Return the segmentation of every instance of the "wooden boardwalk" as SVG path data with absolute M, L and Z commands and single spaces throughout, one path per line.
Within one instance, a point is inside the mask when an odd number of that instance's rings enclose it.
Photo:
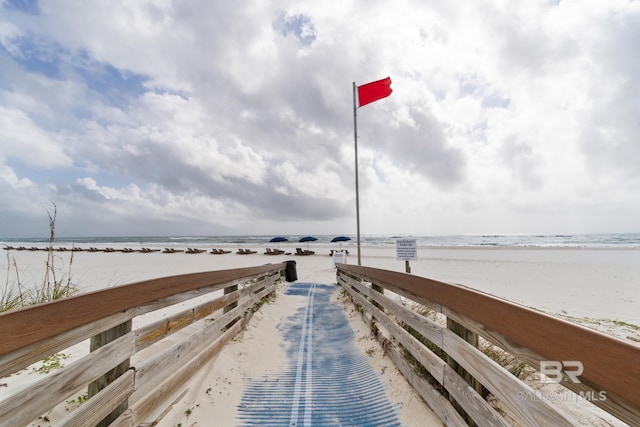
M 304 303 L 278 327 L 284 343 L 286 363 L 279 368 L 246 377 L 246 387 L 238 398 L 236 423 L 247 426 L 262 425 L 401 425 L 397 404 L 386 397 L 379 371 L 371 367 L 366 356 L 353 349 L 353 332 L 342 308 L 328 298 L 338 288 L 353 301 L 354 309 L 365 321 L 363 329 L 380 343 L 380 348 L 438 419 L 426 425 L 477 425 L 580 426 L 579 414 L 534 387 L 478 349 L 480 338 L 536 370 L 545 369 L 567 400 L 581 398 L 584 405 L 632 425 L 640 425 L 640 345 L 621 340 L 470 289 L 398 272 L 341 264 L 337 265 L 337 285 L 293 283 L 282 297 L 304 299 Z M 88 400 L 54 421 L 56 426 L 135 426 L 158 425 L 188 384 L 248 325 L 251 318 L 269 296 L 275 294 L 288 271 L 285 263 L 160 278 L 94 292 L 0 314 L 0 378 L 9 376 L 70 347 L 91 340 L 91 353 L 41 378 L 28 387 L 9 392 L 0 401 L 0 425 L 15 426 L 30 425 L 35 419 L 78 395 L 78 390 L 89 390 Z M 444 320 L 437 323 L 398 300 L 398 296 L 429 310 Z M 141 324 L 132 322 L 142 315 L 159 313 L 166 308 L 170 311 Z M 548 371 L 549 363 L 566 369 Z
M 365 355 L 358 351 L 354 342 L 354 333 L 341 306 L 329 299 L 336 290 L 336 285 L 296 283 L 286 288 L 285 295 L 303 294 L 308 301 L 295 314 L 280 325 L 279 330 L 287 347 L 287 363 L 283 369 L 277 372 L 269 372 L 259 377 L 247 379 L 241 402 L 238 406 L 238 426 L 257 426 L 401 426 L 396 408 L 388 399 L 379 372 L 375 372 Z

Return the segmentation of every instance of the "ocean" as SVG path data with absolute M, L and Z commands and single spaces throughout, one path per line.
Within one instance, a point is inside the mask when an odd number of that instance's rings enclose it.
M 629 249 L 640 248 L 640 233 L 611 233 L 607 234 L 482 234 L 458 235 L 361 235 L 361 246 L 395 246 L 398 239 L 415 239 L 418 247 L 498 247 L 585 248 L 594 248 L 598 249 L 611 248 Z M 165 236 L 93 237 L 56 237 L 54 244 L 58 246 L 78 247 L 89 246 L 141 247 L 148 246 L 160 247 L 237 246 L 272 246 L 271 239 L 275 237 L 285 237 L 289 243 L 299 241 L 304 235 L 267 236 L 263 235 L 246 235 L 244 236 Z M 36 246 L 40 247 L 48 245 L 49 237 L 41 238 L 0 238 L 0 246 Z M 335 235 L 315 235 L 316 241 L 309 243 L 313 245 L 329 246 Z M 356 246 L 356 235 L 348 235 L 352 240 L 342 243 L 344 247 Z

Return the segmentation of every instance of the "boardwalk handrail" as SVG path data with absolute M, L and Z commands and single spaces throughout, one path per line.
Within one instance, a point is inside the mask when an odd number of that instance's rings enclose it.
M 460 331 L 455 332 L 409 310 L 375 290 L 383 288 L 446 315 L 447 322 L 459 326 L 469 335 L 476 334 L 539 370 L 540 362 L 569 362 L 566 372 L 576 368 L 571 362 L 579 362 L 584 369 L 576 383 L 564 372 L 561 384 L 572 391 L 594 399 L 587 399 L 624 422 L 634 425 L 640 418 L 640 346 L 463 286 L 450 284 L 408 274 L 361 266 L 337 264 L 338 282 L 350 295 L 356 304 L 368 311 L 375 333 L 381 335 L 376 325 L 380 325 L 390 336 L 379 336 L 389 355 L 412 383 L 422 389 L 422 396 L 447 425 L 466 425 L 470 420 L 481 425 L 505 425 L 503 417 L 486 403 L 480 394 L 466 383 L 451 366 L 407 331 L 408 326 L 430 341 L 468 372 L 508 408 L 511 416 L 527 425 L 578 425 L 571 416 L 550 403 L 546 396 L 533 390 L 506 370 L 494 363 L 461 337 Z M 466 423 L 441 394 L 415 375 L 415 367 L 411 368 L 401 355 L 406 351 L 427 370 L 466 413 Z M 394 348 L 394 341 L 401 345 L 400 350 Z
M 91 353 L 0 401 L 0 425 L 25 425 L 88 385 L 90 399 L 62 420 L 58 425 L 139 425 L 204 363 L 219 351 L 247 323 L 254 305 L 274 292 L 278 280 L 283 276 L 286 263 L 254 267 L 196 273 L 159 278 L 96 291 L 0 314 L 0 329 L 3 337 L 0 341 L 0 378 L 6 377 L 73 345 L 91 339 Z M 205 301 L 160 320 L 132 330 L 132 318 L 201 296 Z M 153 354 L 140 356 L 140 351 L 191 325 L 194 333 L 176 343 L 171 342 Z M 135 366 L 129 366 L 132 355 L 138 357 Z M 192 324 L 207 317 L 205 324 Z M 128 401 L 135 390 L 136 401 Z M 215 319 L 207 318 L 212 314 L 217 314 Z

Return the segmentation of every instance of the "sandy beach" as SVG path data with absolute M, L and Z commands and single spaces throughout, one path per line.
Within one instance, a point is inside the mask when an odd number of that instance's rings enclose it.
M 604 331 L 625 339 L 640 340 L 640 306 L 640 251 L 631 249 L 563 249 L 516 248 L 507 249 L 471 248 L 429 248 L 418 249 L 418 260 L 410 263 L 413 274 L 467 286 Z M 158 425 L 165 426 L 208 425 L 213 416 L 222 425 L 234 425 L 236 407 L 242 395 L 244 380 L 266 371 L 276 371 L 284 360 L 276 327 L 297 310 L 302 303 L 294 297 L 283 294 L 284 284 L 275 301 L 264 306 L 255 316 L 244 331 L 216 357 L 213 363 L 190 381 L 187 391 Z M 175 253 L 74 252 L 70 269 L 72 281 L 82 292 L 164 276 L 202 271 L 227 269 L 296 260 L 298 282 L 331 284 L 336 282 L 329 246 L 312 246 L 317 254 L 309 256 L 282 255 L 264 256 L 265 247 L 252 247 L 257 253 L 249 255 L 236 255 L 237 247 L 228 247 L 232 252 L 224 255 Z M 390 401 L 397 405 L 399 416 L 404 425 L 439 425 L 435 417 L 394 368 L 385 358 L 359 317 L 351 314 L 349 318 L 360 350 L 367 353 L 374 368 L 381 373 Z M 3 250 L 0 259 L 0 270 L 10 284 L 14 280 L 16 267 L 22 283 L 41 283 L 47 252 Z M 396 260 L 394 247 L 362 247 L 362 265 L 398 271 L 405 271 L 405 262 Z M 7 387 L 0 387 L 0 396 L 33 379 L 23 375 L 2 379 Z M 59 274 L 68 274 L 72 254 L 68 252 L 55 252 Z M 356 264 L 356 248 L 349 244 L 347 263 Z M 279 248 L 295 253 L 296 244 Z M 72 353 L 84 351 L 77 346 L 67 353 Z
M 516 248 L 454 248 L 426 247 L 418 249 L 418 260 L 410 262 L 412 274 L 446 282 L 464 285 L 542 311 L 578 318 L 605 319 L 640 325 L 640 249 Z M 249 248 L 258 253 L 250 255 L 236 255 L 237 246 L 226 247 L 231 253 L 223 255 L 193 254 L 74 252 L 71 268 L 71 280 L 83 291 L 124 284 L 157 277 L 194 272 L 234 268 L 295 260 L 300 281 L 335 283 L 335 276 L 329 246 L 316 245 L 310 248 L 317 253 L 312 256 L 279 255 L 264 256 L 266 246 Z M 46 252 L 16 251 L 2 251 L 0 258 L 0 270 L 7 280 L 15 279 L 14 262 L 18 266 L 21 283 L 41 283 L 46 259 Z M 362 264 L 395 271 L 405 271 L 405 262 L 396 260 L 394 247 L 362 247 Z M 71 252 L 55 252 L 60 273 L 68 275 Z M 356 248 L 352 243 L 344 247 L 350 251 L 347 262 L 353 264 L 357 263 Z M 279 248 L 294 254 L 296 244 L 286 244 Z M 12 266 L 7 277 L 7 262 Z

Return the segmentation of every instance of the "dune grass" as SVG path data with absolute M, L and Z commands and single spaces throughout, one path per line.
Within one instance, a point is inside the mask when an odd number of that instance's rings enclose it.
M 50 235 L 42 283 L 30 287 L 21 280 L 19 267 L 14 257 L 7 250 L 7 270 L 4 288 L 0 292 L 0 312 L 5 312 L 32 305 L 64 298 L 72 295 L 77 292 L 77 286 L 72 282 L 71 269 L 73 262 L 73 251 L 71 251 L 67 270 L 63 271 L 59 264 L 61 257 L 54 255 L 55 225 L 57 214 L 57 207 L 53 202 L 53 214 L 48 211 Z

